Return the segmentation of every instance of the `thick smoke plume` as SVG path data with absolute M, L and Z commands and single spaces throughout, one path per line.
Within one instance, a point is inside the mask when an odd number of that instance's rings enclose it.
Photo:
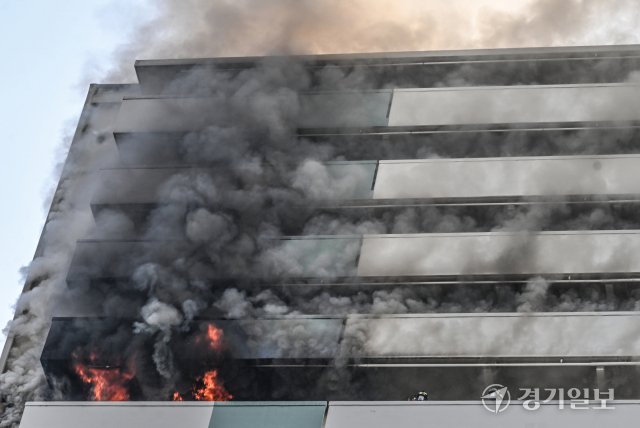
M 172 340 L 193 327 L 196 317 L 247 318 L 294 317 L 299 315 L 392 314 L 442 312 L 517 312 L 638 309 L 634 294 L 619 299 L 595 287 L 555 289 L 543 278 L 530 278 L 521 286 L 487 287 L 399 285 L 374 289 L 275 291 L 266 285 L 258 290 L 240 286 L 212 287 L 211 278 L 245 276 L 264 284 L 283 283 L 298 277 L 343 278 L 354 274 L 359 242 L 346 239 L 327 252 L 314 240 L 281 240 L 288 235 L 331 235 L 360 236 L 364 234 L 514 230 L 638 228 L 635 219 L 625 219 L 605 207 L 580 212 L 562 203 L 547 207 L 523 207 L 487 213 L 482 217 L 458 208 L 399 208 L 384 217 L 369 212 L 359 216 L 328 210 L 309 214 L 292 209 L 318 201 L 350 197 L 358 186 L 361 171 L 339 175 L 326 162 L 358 159 L 358 152 L 345 151 L 339 144 L 296 137 L 292 118 L 300 113 L 300 92 L 331 89 L 379 89 L 365 71 L 346 73 L 327 68 L 313 76 L 296 60 L 282 60 L 237 74 L 197 71 L 165 88 L 166 94 L 207 96 L 216 103 L 211 110 L 221 114 L 217 124 L 180 140 L 182 162 L 200 167 L 174 174 L 159 187 L 157 195 L 165 204 L 152 210 L 141 224 L 125 212 L 105 209 L 92 215 L 88 205 L 97 186 L 98 169 L 121 166 L 108 127 L 80 126 L 55 195 L 36 259 L 29 266 L 26 292 L 17 304 L 16 317 L 6 330 L 14 339 L 5 371 L 0 377 L 0 388 L 6 405 L 0 426 L 17 426 L 25 401 L 62 398 L 65 385 L 47 386 L 39 360 L 52 315 L 131 317 L 136 339 L 127 342 L 115 333 L 103 346 L 128 344 L 132 357 L 138 344 L 150 345 L 151 358 L 137 370 L 159 381 L 152 387 L 140 385 L 146 399 L 166 399 L 181 385 Z M 212 2 L 196 0 L 192 2 L 158 1 L 159 15 L 136 31 L 132 42 L 115 52 L 116 63 L 104 78 L 116 82 L 130 78 L 131 63 L 137 58 L 302 54 L 634 42 L 636 4 L 623 1 L 606 2 L 607 20 L 602 20 L 603 1 L 539 1 L 526 4 L 521 14 L 487 10 L 471 17 L 420 2 L 312 2 L 278 1 Z M 304 325 L 280 328 L 250 331 L 281 351 L 276 357 L 336 356 L 329 342 L 304 343 Z M 80 281 L 67 289 L 67 272 L 79 238 L 121 240 L 87 252 L 78 265 Z M 412 158 L 477 156 L 477 145 L 459 153 L 440 151 L 433 140 L 420 151 L 409 154 Z M 81 278 L 100 276 L 94 269 L 104 267 L 129 279 L 123 284 L 109 284 L 108 292 Z M 533 148 L 511 140 L 500 155 L 535 155 L 544 141 Z M 587 136 L 574 134 L 566 146 L 578 150 L 571 153 L 594 153 Z M 324 379 L 328 388 L 341 389 L 347 382 L 339 367 Z M 599 144 L 610 152 L 624 151 L 619 133 Z M 80 331 L 108 332 L 111 327 L 94 321 Z M 461 34 L 462 23 L 473 22 L 473 34 Z M 447 76 L 440 85 L 460 83 L 460 76 Z M 357 355 L 359 341 L 349 337 L 352 355 Z M 371 155 L 370 159 L 385 159 L 383 147 Z M 301 261 L 299 254 L 312 254 Z
M 331 54 L 340 53 L 501 48 L 549 46 L 619 44 L 638 43 L 637 23 L 640 16 L 640 7 L 632 0 L 546 0 L 509 2 L 457 0 L 452 2 L 408 0 L 399 2 L 389 0 L 357 1 L 303 1 L 281 0 L 263 2 L 258 0 L 230 1 L 193 0 L 188 2 L 162 0 L 155 2 L 157 9 L 155 17 L 135 31 L 132 42 L 115 52 L 116 66 L 108 73 L 113 82 L 121 82 L 123 78 L 131 78 L 131 65 L 135 59 L 180 58 L 236 56 L 256 56 L 280 54 Z

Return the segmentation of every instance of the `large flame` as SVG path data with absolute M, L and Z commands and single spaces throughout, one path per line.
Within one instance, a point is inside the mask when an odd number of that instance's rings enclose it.
M 85 384 L 91 385 L 91 400 L 98 401 L 128 401 L 130 396 L 127 384 L 135 375 L 123 370 L 119 367 L 111 367 L 107 366 L 95 367 L 78 362 L 74 367 L 75 372 L 77 373 Z M 97 355 L 92 352 L 89 359 L 92 365 L 97 359 Z M 78 359 L 78 355 L 75 351 L 73 354 L 74 358 Z
M 217 370 L 213 370 L 205 373 L 203 377 L 198 379 L 198 381 L 202 381 L 203 385 L 201 388 L 194 390 L 194 396 L 196 400 L 203 401 L 228 401 L 232 399 L 232 395 L 227 392 L 222 383 L 217 377 Z
M 197 378 L 197 383 L 192 388 L 191 393 L 196 400 L 203 401 L 228 401 L 232 399 L 232 395 L 228 393 L 223 386 L 223 382 L 217 377 L 217 370 L 206 371 L 203 377 Z M 223 339 L 223 330 L 218 328 L 209 323 L 206 334 L 197 338 L 195 343 L 201 343 L 203 339 L 211 349 L 218 353 L 225 349 L 225 345 Z M 183 401 L 183 397 L 177 392 L 173 395 L 173 401 Z
M 217 370 L 213 370 L 205 373 L 203 377 L 197 379 L 197 385 L 194 385 L 191 391 L 194 398 L 199 401 L 229 401 L 234 397 L 227 392 L 223 385 L 223 383 L 217 376 Z M 173 396 L 173 401 L 184 401 L 183 397 L 176 391 Z

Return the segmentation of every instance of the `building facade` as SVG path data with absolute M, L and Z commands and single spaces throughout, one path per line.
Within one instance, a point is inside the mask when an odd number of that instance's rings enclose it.
M 91 85 L 48 224 L 56 220 L 56 208 L 72 195 L 80 226 L 66 234 L 74 253 L 63 268 L 66 289 L 51 305 L 52 318 L 40 359 L 47 382 L 41 395 L 56 402 L 28 403 L 22 427 L 43 426 L 43 421 L 82 420 L 87 427 L 99 420 L 158 420 L 158 427 L 193 418 L 193 426 L 386 426 L 430 420 L 437 424 L 495 423 L 495 416 L 480 399 L 490 386 L 507 387 L 513 402 L 504 417 L 515 423 L 547 425 L 629 423 L 638 412 L 640 393 L 640 289 L 640 143 L 640 46 L 617 46 L 317 56 L 136 61 L 137 85 Z M 605 394 L 618 405 L 614 412 L 560 412 L 557 400 L 587 399 L 587 407 Z M 2 363 L 7 371 L 18 357 L 19 334 L 7 341 Z M 528 399 L 545 390 L 538 403 L 557 393 L 533 413 L 515 399 Z M 429 403 L 401 403 L 420 391 L 429 392 Z M 42 240 L 36 258 L 44 257 L 48 243 Z

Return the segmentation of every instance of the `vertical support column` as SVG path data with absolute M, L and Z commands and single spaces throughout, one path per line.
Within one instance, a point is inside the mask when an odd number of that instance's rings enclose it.
M 324 414 L 322 422 L 321 428 L 325 428 L 328 414 L 330 402 L 327 402 L 325 407 Z
M 605 391 L 606 389 L 605 373 L 604 368 L 603 366 L 600 366 L 596 367 L 596 374 L 597 388 L 601 391 Z
M 484 385 L 485 387 L 494 383 L 494 373 L 491 367 L 484 367 L 483 370 L 483 379 Z
M 606 297 L 609 302 L 611 302 L 615 300 L 615 296 L 614 291 L 613 284 L 605 284 L 605 291 Z

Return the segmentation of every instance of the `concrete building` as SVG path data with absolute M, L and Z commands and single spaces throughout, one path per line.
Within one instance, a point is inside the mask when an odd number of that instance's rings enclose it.
M 630 426 L 640 414 L 640 305 L 640 143 L 640 46 L 489 50 L 317 56 L 136 61 L 137 85 L 92 85 L 71 149 L 54 207 L 73 190 L 92 223 L 79 231 L 66 276 L 67 296 L 56 304 L 41 360 L 53 399 L 66 401 L 28 403 L 21 426 L 138 426 L 141 419 L 154 426 L 190 425 L 215 428 L 244 426 L 303 427 L 382 427 L 403 425 L 494 426 L 497 417 L 514 426 Z M 490 388 L 508 388 L 508 397 L 480 400 Z M 429 403 L 406 402 L 421 390 L 429 391 Z M 615 410 L 598 411 L 607 396 Z M 1 365 L 11 360 L 9 339 Z M 580 399 L 589 412 L 577 411 Z

